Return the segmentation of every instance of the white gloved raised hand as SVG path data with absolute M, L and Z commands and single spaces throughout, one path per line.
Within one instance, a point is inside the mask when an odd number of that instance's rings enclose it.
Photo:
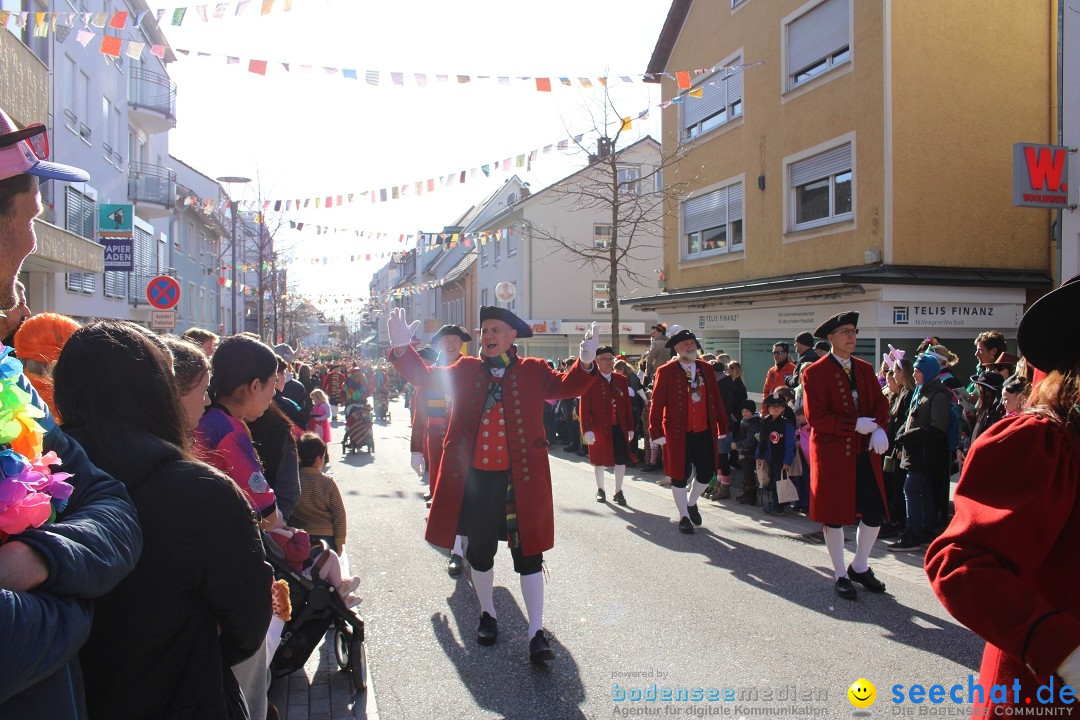
M 597 328 L 597 323 L 593 322 L 585 334 L 584 338 L 580 344 L 579 353 L 579 360 L 582 365 L 591 365 L 595 359 L 596 351 L 599 346 L 599 340 Z
M 394 308 L 390 312 L 387 322 L 387 329 L 390 340 L 390 343 L 393 348 L 401 348 L 410 345 L 414 334 L 421 322 L 417 320 L 410 324 L 406 322 L 406 317 L 404 308 Z
M 586 445 L 592 445 L 596 442 L 596 438 L 595 433 L 591 431 L 588 431 L 583 434 L 583 440 Z
M 423 454 L 418 452 L 411 453 L 410 463 L 412 468 L 418 476 L 422 476 L 424 472 L 424 461 Z
M 651 439 L 651 444 L 657 446 L 664 446 L 666 443 L 666 438 L 663 436 Z
M 856 420 L 855 430 L 860 434 L 869 434 L 879 427 L 875 419 L 868 417 L 861 417 Z
M 889 445 L 887 434 L 881 428 L 877 428 L 871 433 L 869 444 L 872 451 L 880 455 L 884 454 L 888 451 Z
M 628 431 L 627 436 L 627 440 L 628 442 L 632 442 L 634 437 L 634 432 L 632 431 Z

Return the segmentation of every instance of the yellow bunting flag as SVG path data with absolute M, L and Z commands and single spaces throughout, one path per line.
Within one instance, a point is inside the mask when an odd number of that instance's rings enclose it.
M 622 119 L 622 124 L 620 130 L 623 131 L 632 129 L 632 120 L 629 116 Z
M 690 90 L 688 94 L 690 97 L 699 98 L 699 99 L 703 97 L 703 87 L 701 87 Z

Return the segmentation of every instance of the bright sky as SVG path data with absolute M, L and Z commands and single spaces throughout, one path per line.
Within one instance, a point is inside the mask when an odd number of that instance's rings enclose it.
M 293 0 L 293 11 L 284 13 L 278 0 L 271 15 L 259 16 L 260 0 L 253 1 L 239 17 L 233 16 L 234 2 L 223 20 L 201 21 L 191 6 L 181 28 L 169 25 L 171 8 L 161 22 L 173 48 L 212 53 L 210 57 L 181 56 L 169 69 L 178 87 L 177 128 L 170 136 L 170 153 L 209 176 L 240 175 L 259 180 L 236 194 L 240 198 L 299 198 L 354 193 L 435 178 L 532 151 L 598 126 L 588 115 L 603 95 L 596 90 L 561 87 L 557 77 L 612 77 L 611 96 L 622 114 L 636 116 L 647 108 L 651 116 L 623 135 L 622 146 L 648 134 L 659 137 L 659 86 L 640 82 L 670 4 L 665 0 L 547 0 L 531 4 L 489 0 L 398 0 L 391 2 L 348 0 Z M 358 238 L 352 233 L 282 232 L 279 244 L 294 253 L 289 279 L 298 281 L 302 292 L 332 312 L 331 294 L 363 298 L 372 273 L 387 260 L 314 266 L 308 258 L 402 251 L 397 234 L 439 230 L 496 189 L 511 173 L 499 172 L 423 196 L 373 205 L 367 202 L 341 208 L 293 211 L 286 218 L 307 223 L 393 234 L 393 239 Z M 540 155 L 531 173 L 513 169 L 537 190 L 583 166 L 582 156 Z M 553 77 L 553 93 L 537 93 L 534 83 L 515 77 Z M 265 77 L 247 72 L 248 59 L 272 61 Z M 324 67 L 356 68 L 359 81 L 324 72 Z M 363 80 L 365 70 L 381 70 L 380 87 L 372 87 Z M 389 72 L 405 72 L 405 87 L 393 86 Z M 427 73 L 429 87 L 417 87 L 414 73 Z M 150 0 L 151 7 L 175 7 L 181 3 Z M 467 86 L 453 81 L 458 74 L 474 76 Z M 450 83 L 436 83 L 435 74 L 451 75 Z M 511 76 L 509 86 L 497 84 L 496 76 Z M 226 64 L 225 56 L 240 57 L 240 64 Z M 633 83 L 616 82 L 622 74 L 635 78 Z M 275 63 L 289 62 L 290 73 Z

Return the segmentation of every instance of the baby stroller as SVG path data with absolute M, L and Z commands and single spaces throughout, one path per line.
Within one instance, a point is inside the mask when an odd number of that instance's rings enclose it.
M 366 446 L 369 454 L 374 452 L 374 443 L 372 429 L 372 414 L 371 407 L 366 402 L 349 404 L 346 409 L 346 427 L 342 442 L 342 455 L 359 451 L 362 446 Z
M 359 692 L 365 692 L 367 684 L 367 668 L 364 621 L 345 605 L 338 593 L 324 580 L 307 578 L 291 569 L 286 562 L 282 550 L 275 542 L 264 535 L 264 544 L 267 559 L 274 571 L 276 578 L 285 580 L 289 586 L 292 614 L 281 633 L 281 642 L 270 665 L 271 677 L 276 679 L 286 676 L 303 667 L 313 652 L 332 625 L 335 659 L 340 669 L 348 671 L 354 688 Z
M 390 419 L 389 404 L 390 398 L 389 394 L 385 388 L 381 388 L 376 390 L 373 396 L 374 408 L 374 415 L 376 420 L 389 421 Z

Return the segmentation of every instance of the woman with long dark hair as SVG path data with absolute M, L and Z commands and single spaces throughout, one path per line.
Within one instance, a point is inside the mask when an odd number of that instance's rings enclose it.
M 946 531 L 931 544 L 926 556 L 926 570 L 937 596 L 952 615 L 986 640 L 979 680 L 987 695 L 980 693 L 974 714 L 1004 715 L 1022 712 L 1025 697 L 1053 707 L 1071 707 L 1074 701 L 1060 694 L 1063 684 L 1080 685 L 1080 578 L 1075 570 L 1080 537 L 1080 336 L 1063 331 L 1080 306 L 1080 275 L 1036 302 L 1026 313 L 1017 331 L 1018 345 L 1030 364 L 1047 375 L 1035 386 L 1028 410 L 990 425 L 972 445 L 955 492 L 955 516 Z M 1003 698 L 989 696 L 994 684 L 1020 687 Z M 1040 687 L 1051 683 L 1051 699 Z
M 246 718 L 244 703 L 229 667 L 251 656 L 264 641 L 271 610 L 270 591 L 272 572 L 265 559 L 252 511 L 232 480 L 191 456 L 189 435 L 174 380 L 171 352 L 154 334 L 132 323 L 103 320 L 77 330 L 66 343 L 54 371 L 55 399 L 65 418 L 64 430 L 79 441 L 93 461 L 125 485 L 138 511 L 144 539 L 143 552 L 135 568 L 113 591 L 96 602 L 92 633 L 81 653 L 90 716 L 106 718 Z

